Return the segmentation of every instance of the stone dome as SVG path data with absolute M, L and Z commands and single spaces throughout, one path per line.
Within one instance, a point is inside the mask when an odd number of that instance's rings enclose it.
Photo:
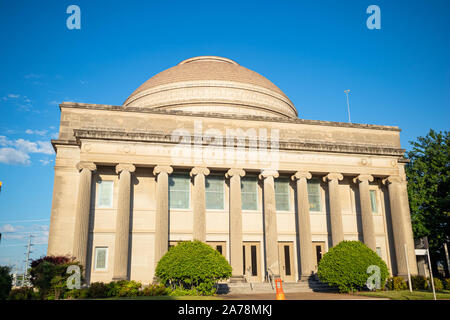
M 125 108 L 130 107 L 145 108 L 157 110 L 177 110 L 195 113 L 213 113 L 272 117 L 277 118 L 297 118 L 297 112 L 294 106 L 287 96 L 276 86 L 266 78 L 257 73 L 239 65 L 235 61 L 225 58 L 213 56 L 201 56 L 185 60 L 173 67 L 163 71 L 149 79 L 133 92 L 123 104 Z

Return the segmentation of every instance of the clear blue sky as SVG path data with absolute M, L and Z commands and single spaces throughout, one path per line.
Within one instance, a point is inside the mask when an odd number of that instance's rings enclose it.
M 187 58 L 200 55 L 215 55 L 227 57 L 267 77 L 286 93 L 298 109 L 301 118 L 347 122 L 347 109 L 344 90 L 349 88 L 352 122 L 399 126 L 402 130 L 402 146 L 408 150 L 408 141 L 427 133 L 429 129 L 448 130 L 450 99 L 450 1 L 311 1 L 162 1 L 91 1 L 0 1 L 0 179 L 4 183 L 0 197 L 0 231 L 16 231 L 5 235 L 0 244 L 0 264 L 15 264 L 23 259 L 26 232 L 35 232 L 37 245 L 31 257 L 38 257 L 45 253 L 49 221 L 13 222 L 19 220 L 47 220 L 50 216 L 52 196 L 54 156 L 48 142 L 57 133 L 60 114 L 58 104 L 63 101 L 121 105 L 132 91 L 153 75 Z M 381 30 L 368 30 L 366 8 L 373 3 L 381 8 Z M 77 4 L 81 10 L 81 30 L 67 30 L 67 6 Z

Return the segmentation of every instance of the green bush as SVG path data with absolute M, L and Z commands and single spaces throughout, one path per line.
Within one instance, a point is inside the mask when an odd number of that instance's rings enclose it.
M 170 296 L 194 296 L 198 295 L 198 291 L 194 288 L 190 289 L 176 288 L 169 293 Z
M 170 290 L 163 285 L 161 284 L 156 285 L 152 284 L 143 288 L 142 293 L 142 295 L 147 296 L 161 296 L 168 295 L 170 291 Z
M 427 287 L 427 280 L 425 276 L 417 275 L 412 275 L 411 278 L 412 289 L 415 290 L 425 290 Z
M 142 286 L 141 283 L 131 280 L 133 281 L 126 281 L 121 287 L 118 293 L 119 298 L 120 297 L 134 297 L 139 296 L 141 292 L 140 290 Z
M 438 278 L 433 278 L 434 285 L 435 291 L 442 291 L 444 288 L 442 281 Z M 427 288 L 428 290 L 432 290 L 431 283 L 431 280 L 429 279 L 430 281 L 428 281 Z
M 447 279 L 444 279 L 443 283 L 445 291 L 446 290 L 450 290 L 450 278 L 445 278 Z
M 58 299 L 64 297 L 64 293 L 68 290 L 67 285 L 67 280 L 71 274 L 67 274 L 67 268 L 71 265 L 77 265 L 80 267 L 80 271 L 82 274 L 82 266 L 74 258 L 66 256 L 46 256 L 31 262 L 30 276 L 31 283 L 37 288 L 38 288 L 41 299 L 50 299 L 48 300 Z
M 91 283 L 88 289 L 88 296 L 91 298 L 104 298 L 108 296 L 108 287 L 105 283 L 101 282 L 93 282 L 95 283 Z
M 378 255 L 378 254 L 359 241 L 342 241 L 336 246 L 331 248 L 323 257 L 319 263 L 318 270 L 318 276 L 321 281 L 327 283 L 331 286 L 339 287 L 340 292 L 346 292 L 364 289 L 368 278 L 372 275 L 367 273 L 368 266 L 375 265 L 380 268 L 380 284 L 382 288 L 389 274 L 386 264 Z
M 19 287 L 21 288 L 16 288 L 11 290 L 9 293 L 8 299 L 11 300 L 29 300 L 38 299 L 39 295 L 35 292 L 34 291 L 32 287 Z
M 406 283 L 402 277 L 390 277 L 387 282 L 387 286 L 388 290 L 396 290 L 394 291 L 402 290 L 406 290 L 408 287 L 407 283 Z
M 230 278 L 232 269 L 230 265 L 220 253 L 208 245 L 199 241 L 180 242 L 177 246 L 171 248 L 161 259 L 157 264 L 156 275 L 162 284 L 175 288 L 191 290 L 195 289 L 197 295 L 212 295 L 216 292 L 215 284 L 218 280 Z
M 12 278 L 10 274 L 10 268 L 7 266 L 0 266 L 0 300 L 4 300 L 4 299 L 8 298 L 10 292 L 12 287 Z

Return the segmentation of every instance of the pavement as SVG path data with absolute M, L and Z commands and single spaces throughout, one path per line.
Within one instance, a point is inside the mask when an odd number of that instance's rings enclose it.
M 296 293 L 285 293 L 285 300 L 390 300 L 386 298 L 378 298 L 356 295 L 335 293 L 313 292 L 300 292 Z M 218 295 L 225 300 L 275 300 L 276 296 L 275 293 L 261 293 L 257 294 L 234 294 Z

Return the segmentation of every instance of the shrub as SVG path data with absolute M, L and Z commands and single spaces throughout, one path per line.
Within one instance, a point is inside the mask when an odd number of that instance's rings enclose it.
M 446 290 L 450 290 L 450 278 L 445 278 L 447 279 L 444 279 L 443 283 L 445 291 Z
M 169 293 L 170 296 L 195 296 L 199 294 L 195 288 L 190 289 L 176 288 Z
M 425 276 L 417 275 L 413 275 L 415 276 L 411 276 L 411 282 L 413 291 L 414 290 L 425 290 L 427 287 L 427 280 Z
M 119 290 L 118 295 L 120 297 L 135 297 L 140 295 L 141 283 L 131 280 L 133 281 L 127 281 L 123 284 Z
M 378 254 L 359 241 L 342 241 L 336 246 L 331 248 L 323 257 L 319 263 L 318 270 L 318 276 L 320 281 L 330 284 L 328 285 L 338 287 L 340 292 L 347 292 L 363 289 L 368 279 L 371 274 L 367 273 L 368 266 L 375 265 L 380 268 L 380 284 L 382 288 L 388 276 L 388 270 L 386 264 L 378 255 Z
M 438 278 L 433 278 L 434 285 L 435 291 L 442 291 L 443 289 L 443 285 L 442 281 Z M 428 290 L 432 290 L 431 283 L 431 281 L 428 281 L 427 288 Z
M 161 284 L 155 285 L 151 284 L 143 289 L 142 291 L 142 295 L 147 296 L 159 296 L 168 295 L 170 291 L 170 290 L 163 285 Z
M 108 287 L 105 283 L 101 282 L 93 282 L 95 283 L 91 283 L 88 289 L 88 296 L 91 298 L 103 298 L 107 297 L 108 291 Z
M 30 279 L 32 284 L 39 289 L 39 293 L 42 299 L 59 299 L 68 289 L 66 284 L 70 274 L 66 273 L 67 269 L 70 265 L 79 265 L 81 273 L 82 271 L 82 266 L 73 258 L 66 256 L 48 256 L 32 261 L 30 272 Z
M 232 269 L 230 265 L 220 253 L 208 245 L 199 241 L 180 242 L 177 246 L 171 248 L 161 259 L 157 264 L 156 275 L 162 284 L 175 288 L 191 290 L 195 289 L 198 295 L 211 295 L 215 293 L 216 289 L 214 285 L 218 280 L 230 278 Z
M 39 294 L 35 293 L 32 287 L 23 287 L 19 288 L 13 289 L 9 292 L 9 295 L 8 299 L 11 300 L 28 300 L 35 299 L 39 298 Z
M 393 290 L 397 291 L 400 290 L 404 290 L 408 289 L 408 285 L 407 284 L 402 277 L 392 277 L 388 279 L 387 284 L 388 290 Z
M 6 266 L 0 266 L 0 300 L 4 300 L 8 297 L 12 287 L 12 278 L 10 274 L 10 268 Z

